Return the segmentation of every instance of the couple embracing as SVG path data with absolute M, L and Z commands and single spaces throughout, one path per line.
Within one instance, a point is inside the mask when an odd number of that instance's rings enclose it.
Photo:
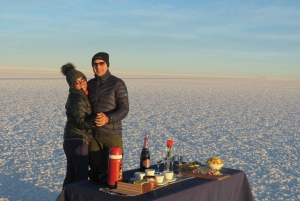
M 67 121 L 64 131 L 64 139 L 63 146 L 67 161 L 67 172 L 64 180 L 63 187 L 68 184 L 81 181 L 87 180 L 89 167 L 93 169 L 97 168 L 104 171 L 108 170 L 108 159 L 110 147 L 119 146 L 123 151 L 122 130 L 122 121 L 127 115 L 129 111 L 129 105 L 127 88 L 123 80 L 112 75 L 109 70 L 109 55 L 103 51 L 93 55 L 92 62 L 93 71 L 96 77 L 88 81 L 85 75 L 81 72 L 75 69 L 75 65 L 68 63 L 61 67 L 61 71 L 65 76 L 70 88 L 68 98 L 65 107 L 66 111 Z

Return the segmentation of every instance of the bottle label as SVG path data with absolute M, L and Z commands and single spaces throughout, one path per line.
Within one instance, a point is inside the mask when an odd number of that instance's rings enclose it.
M 147 168 L 150 167 L 150 159 L 147 159 L 142 161 L 143 166 Z

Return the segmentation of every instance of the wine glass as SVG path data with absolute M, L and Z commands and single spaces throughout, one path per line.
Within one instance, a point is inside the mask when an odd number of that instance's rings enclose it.
M 154 155 L 155 159 L 155 163 L 157 164 L 157 169 L 155 173 L 158 174 L 160 174 L 159 167 L 162 162 L 163 164 L 164 157 L 162 153 L 162 150 L 156 150 Z
M 164 166 L 163 170 L 165 170 L 167 161 L 167 147 L 162 147 L 161 152 Z
M 180 167 L 179 160 L 179 154 L 178 149 L 174 156 L 174 162 L 176 163 L 173 163 L 173 171 L 175 175 L 175 177 L 177 177 L 179 172 L 179 165 Z
M 177 157 L 178 160 L 179 170 L 177 177 L 182 177 L 181 170 L 181 166 L 183 161 L 184 162 L 185 151 L 184 149 L 180 147 L 179 149 L 178 147 L 177 154 L 178 159 Z
M 170 166 L 171 167 L 170 170 L 172 167 L 172 170 L 174 173 L 173 169 L 174 171 L 173 165 L 173 161 L 174 163 L 176 155 L 176 151 L 175 147 L 172 146 L 171 151 L 171 158 L 170 163 L 171 161 Z

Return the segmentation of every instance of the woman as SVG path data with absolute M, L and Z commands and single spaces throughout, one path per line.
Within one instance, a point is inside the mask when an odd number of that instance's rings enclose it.
M 61 71 L 65 76 L 70 88 L 68 98 L 65 106 L 67 119 L 66 125 L 64 131 L 64 141 L 63 146 L 64 150 L 67 160 L 67 171 L 66 176 L 64 180 L 63 187 L 68 184 L 75 182 L 83 181 L 88 179 L 88 172 L 89 160 L 88 149 L 89 143 L 92 137 L 92 128 L 96 126 L 94 121 L 95 117 L 90 115 L 92 114 L 91 106 L 87 97 L 87 83 L 86 76 L 81 72 L 76 70 L 74 64 L 68 63 L 61 67 Z

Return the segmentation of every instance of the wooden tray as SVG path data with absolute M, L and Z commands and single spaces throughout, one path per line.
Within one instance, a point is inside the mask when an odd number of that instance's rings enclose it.
M 129 183 L 121 182 L 117 182 L 117 188 L 109 191 L 123 194 L 130 196 L 134 196 L 142 194 L 148 192 L 152 190 L 151 188 L 151 184 L 150 183 L 146 183 L 142 185 L 137 185 Z
M 193 170 L 186 170 L 181 172 L 181 174 L 184 176 L 199 178 L 213 180 L 222 180 L 230 177 L 230 175 L 229 174 L 215 175 L 209 175 L 205 174 L 193 173 Z

